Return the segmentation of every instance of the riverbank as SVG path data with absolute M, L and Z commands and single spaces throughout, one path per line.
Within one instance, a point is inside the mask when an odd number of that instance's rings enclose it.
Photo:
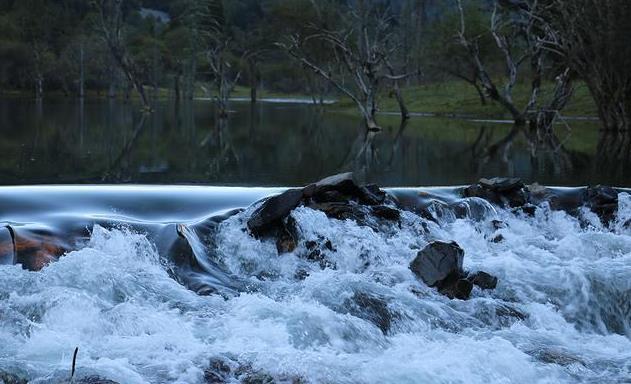
M 487 99 L 484 106 L 477 92 L 472 86 L 462 81 L 448 81 L 444 82 L 417 86 L 403 87 L 402 92 L 405 100 L 412 117 L 419 116 L 458 117 L 476 119 L 510 119 L 510 117 L 500 105 Z M 578 118 L 597 119 L 597 110 L 588 90 L 584 84 L 578 83 L 572 98 L 563 112 L 563 116 L 574 119 Z M 308 94 L 279 92 L 263 89 L 259 89 L 257 93 L 258 100 L 302 100 L 312 102 L 312 97 Z M 398 106 L 395 99 L 384 92 L 380 97 L 379 102 L 381 114 L 399 114 Z M 345 97 L 340 97 L 335 103 L 331 103 L 327 108 L 337 112 L 356 114 L 356 107 L 352 101 Z M 514 98 L 516 105 L 525 105 L 529 96 L 529 84 L 517 84 L 514 89 Z M 230 96 L 238 101 L 248 101 L 250 97 L 250 88 L 237 86 Z M 147 95 L 164 99 L 173 98 L 173 90 L 161 88 L 155 93 L 152 88 L 146 87 Z M 21 97 L 32 97 L 32 92 L 11 90 L 1 92 L 0 96 Z M 544 101 L 553 88 L 553 83 L 544 83 L 539 99 Z M 87 91 L 87 98 L 107 98 L 107 92 Z M 206 91 L 199 86 L 194 96 L 197 99 L 211 99 Z M 60 92 L 46 93 L 45 97 L 69 97 Z M 328 96 L 327 100 L 335 100 L 336 96 Z M 137 96 L 132 92 L 131 96 L 134 100 Z M 124 97 L 120 94 L 117 98 Z

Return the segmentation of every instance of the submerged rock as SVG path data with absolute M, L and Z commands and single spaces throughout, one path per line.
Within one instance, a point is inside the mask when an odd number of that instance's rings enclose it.
M 82 378 L 74 380 L 74 383 L 79 384 L 118 384 L 118 382 L 97 376 L 87 376 Z
M 472 290 L 473 286 L 472 282 L 465 278 L 463 278 L 460 274 L 455 273 L 451 274 L 445 279 L 438 284 L 438 292 L 452 299 L 457 299 L 464 300 L 468 299 Z
M 468 275 L 467 278 L 472 284 L 477 286 L 483 289 L 495 289 L 497 285 L 498 278 L 486 272 L 482 271 L 478 271 Z
M 386 302 L 383 298 L 363 292 L 356 292 L 352 297 L 345 302 L 345 306 L 347 307 L 350 314 L 356 317 L 369 321 L 375 325 L 385 334 L 387 334 L 391 327 L 393 316 L 388 307 Z
M 0 370 L 0 384 L 27 384 L 28 380 L 24 378 L 22 378 L 14 374 L 10 373 Z
M 434 241 L 421 250 L 410 264 L 410 268 L 415 275 L 422 280 L 429 286 L 436 286 L 450 275 L 454 275 L 459 276 L 463 274 L 463 267 L 464 252 L 460 246 L 455 242 Z
M 209 362 L 209 366 L 204 370 L 204 383 L 211 384 L 221 384 L 226 383 L 230 381 L 231 367 L 223 359 L 219 358 L 211 358 Z

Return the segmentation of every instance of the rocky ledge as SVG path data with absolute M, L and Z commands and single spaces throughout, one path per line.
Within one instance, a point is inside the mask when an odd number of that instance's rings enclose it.
M 437 204 L 457 217 L 462 217 L 466 215 L 459 201 L 447 202 L 421 198 L 411 199 L 386 192 L 375 185 L 361 185 L 354 180 L 350 172 L 329 177 L 301 188 L 290 189 L 280 194 L 266 199 L 256 208 L 247 221 L 247 229 L 252 236 L 261 239 L 274 239 L 279 253 L 293 252 L 300 240 L 296 225 L 290 213 L 300 205 L 324 212 L 329 218 L 354 221 L 361 226 L 368 226 L 377 231 L 387 230 L 400 225 L 402 210 L 411 211 L 429 221 L 440 222 L 440 214 L 429 206 Z M 496 206 L 511 210 L 516 214 L 534 215 L 545 203 L 553 210 L 562 210 L 578 216 L 582 207 L 588 208 L 598 216 L 605 225 L 614 220 L 617 212 L 619 189 L 601 186 L 567 189 L 547 188 L 536 185 L 527 186 L 519 178 L 482 178 L 478 183 L 456 190 L 460 198 L 481 198 Z M 455 242 L 434 241 L 418 252 L 409 267 L 416 277 L 430 287 L 435 287 L 439 293 L 453 299 L 468 299 L 474 286 L 484 289 L 494 289 L 498 282 L 497 278 L 483 271 L 467 271 L 463 270 L 464 250 Z M 318 263 L 322 269 L 336 267 L 326 258 L 327 253 L 335 251 L 335 245 L 323 238 L 320 243 L 306 240 L 307 260 Z M 506 224 L 498 220 L 493 220 L 494 229 L 500 228 Z M 298 271 L 295 278 L 302 279 L 309 274 L 305 271 Z M 502 242 L 502 234 L 492 237 L 492 242 Z M 378 321 L 384 331 L 383 321 Z

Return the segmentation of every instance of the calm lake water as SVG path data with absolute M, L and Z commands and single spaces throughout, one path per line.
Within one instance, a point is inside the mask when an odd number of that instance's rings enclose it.
M 534 137 L 526 132 L 513 130 L 511 124 L 440 118 L 416 117 L 402 127 L 395 116 L 381 116 L 382 133 L 366 133 L 357 117 L 332 111 L 320 112 L 313 106 L 297 104 L 234 102 L 229 120 L 220 125 L 215 118 L 211 101 L 197 101 L 176 106 L 167 102 L 158 105 L 154 113 L 143 117 L 136 106 L 116 100 L 46 100 L 40 105 L 28 99 L 0 99 L 0 184 L 105 183 L 194 184 L 260 186 L 281 186 L 300 185 L 334 173 L 353 170 L 361 179 L 387 186 L 464 185 L 484 176 L 518 176 L 529 182 L 556 185 L 610 184 L 622 186 L 631 186 L 630 136 L 603 135 L 594 121 L 570 121 L 570 127 L 558 125 L 554 137 Z

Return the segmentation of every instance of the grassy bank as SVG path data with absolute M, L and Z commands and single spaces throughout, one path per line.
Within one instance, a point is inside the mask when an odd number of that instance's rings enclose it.
M 461 115 L 484 118 L 511 118 L 499 104 L 487 99 L 486 105 L 482 105 L 477 91 L 468 83 L 461 81 L 449 81 L 447 82 L 402 88 L 402 92 L 408 108 L 412 113 L 429 113 L 441 116 Z M 570 102 L 563 112 L 563 115 L 575 117 L 582 116 L 597 117 L 597 111 L 592 99 L 585 85 L 577 84 L 574 94 Z M 256 96 L 260 99 L 269 98 L 300 98 L 311 99 L 310 95 L 304 94 L 278 92 L 264 89 L 259 89 Z M 517 84 L 513 92 L 515 103 L 519 108 L 527 104 L 530 89 L 528 84 Z M 379 107 L 381 112 L 398 112 L 398 106 L 395 99 L 384 92 L 379 99 Z M 341 97 L 336 104 L 329 106 L 331 110 L 347 113 L 357 114 L 356 107 L 350 99 Z M 239 86 L 232 93 L 233 97 L 250 98 L 250 88 Z M 543 85 L 539 100 L 546 100 L 553 88 L 553 83 L 547 83 Z M 32 97 L 32 92 L 24 91 L 3 91 L 1 95 Z M 157 98 L 164 99 L 174 96 L 171 89 L 159 88 Z M 89 90 L 86 97 L 99 98 L 106 98 L 108 93 Z M 196 90 L 195 97 L 209 97 L 200 85 Z M 68 97 L 59 92 L 48 92 L 44 97 Z M 149 97 L 154 95 L 154 89 L 147 87 L 146 92 Z M 131 97 L 136 98 L 137 94 L 132 92 Z M 122 98 L 123 94 L 119 94 L 116 98 Z
M 439 115 L 468 115 L 478 117 L 497 118 L 509 116 L 499 104 L 487 99 L 487 105 L 482 105 L 477 91 L 470 85 L 462 81 L 450 81 L 448 82 L 403 88 L 402 92 L 407 106 L 410 112 L 425 113 L 431 113 Z M 582 84 L 578 84 L 570 102 L 562 114 L 568 116 L 597 116 L 597 110 L 586 87 Z M 517 84 L 513 92 L 515 103 L 518 107 L 525 106 L 529 97 L 529 84 Z M 378 101 L 381 112 L 399 112 L 398 105 L 393 97 L 383 94 Z M 356 107 L 350 99 L 343 98 L 334 108 L 350 111 Z M 546 100 L 553 88 L 553 83 L 546 83 L 542 88 L 540 100 Z

